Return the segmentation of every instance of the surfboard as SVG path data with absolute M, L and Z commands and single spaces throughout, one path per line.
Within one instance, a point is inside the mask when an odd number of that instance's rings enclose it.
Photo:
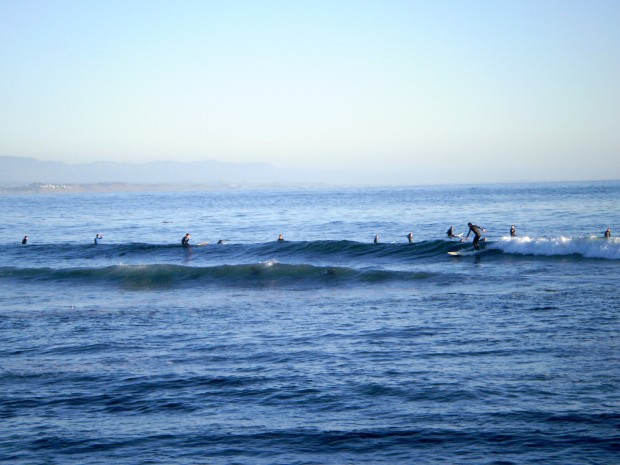
M 208 245 L 208 242 L 203 242 L 196 245 L 200 246 Z
M 451 251 L 447 252 L 449 255 L 457 257 L 468 256 L 474 255 L 480 252 L 479 250 L 463 250 L 461 251 Z

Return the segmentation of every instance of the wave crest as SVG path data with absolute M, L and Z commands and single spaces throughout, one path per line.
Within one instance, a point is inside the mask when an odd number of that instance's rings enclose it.
M 615 260 L 620 259 L 620 238 L 602 238 L 593 236 L 589 237 L 578 237 L 574 238 L 561 236 L 556 238 L 531 238 L 526 236 L 524 237 L 503 237 L 493 245 L 504 253 L 524 255 L 553 256 L 563 256 L 576 255 L 588 258 L 597 258 Z

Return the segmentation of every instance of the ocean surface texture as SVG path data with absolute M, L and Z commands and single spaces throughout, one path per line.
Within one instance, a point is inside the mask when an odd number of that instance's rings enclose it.
M 603 239 L 606 227 L 620 236 L 620 182 L 579 183 L 355 189 L 297 189 L 131 194 L 0 196 L 0 463 L 15 464 L 620 464 L 620 238 Z M 465 235 L 469 221 L 488 229 L 480 252 L 473 253 L 471 239 L 447 238 L 448 226 Z M 179 245 L 184 233 L 191 233 L 191 247 Z M 518 237 L 508 234 L 514 223 Z

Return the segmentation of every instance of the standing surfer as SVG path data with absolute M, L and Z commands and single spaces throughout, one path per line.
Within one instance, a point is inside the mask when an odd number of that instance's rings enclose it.
M 474 234 L 473 245 L 475 250 L 479 250 L 479 243 L 482 233 L 482 232 L 486 232 L 486 229 L 480 227 L 469 222 L 468 225 L 469 229 L 466 237 L 468 238 L 471 232 L 475 233 Z

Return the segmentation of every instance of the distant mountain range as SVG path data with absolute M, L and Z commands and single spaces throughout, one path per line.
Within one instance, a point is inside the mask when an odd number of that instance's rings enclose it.
M 141 163 L 98 162 L 79 164 L 37 160 L 33 158 L 5 156 L 0 156 L 0 187 L 8 188 L 12 190 L 22 187 L 26 190 L 33 190 L 35 185 L 58 187 L 79 185 L 108 184 L 109 190 L 129 190 L 128 185 L 225 186 L 247 186 L 286 185 L 311 183 L 314 176 L 306 172 L 280 169 L 266 163 L 252 163 L 242 164 L 213 161 L 205 161 L 181 163 L 168 161 Z M 337 179 L 336 173 L 326 177 L 322 174 L 323 182 L 329 182 L 328 178 Z

